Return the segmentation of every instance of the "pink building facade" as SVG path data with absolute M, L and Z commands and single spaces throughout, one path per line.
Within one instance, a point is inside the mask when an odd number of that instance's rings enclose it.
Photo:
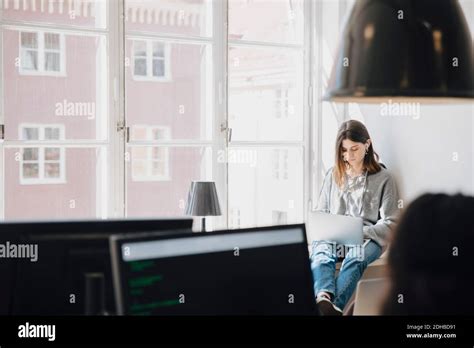
M 109 55 L 110 33 L 106 18 L 108 9 L 107 1 L 53 1 L 31 0 L 26 1 L 2 0 L 2 15 L 3 109 L 5 129 L 5 142 L 18 142 L 18 146 L 6 146 L 4 152 L 4 219 L 70 218 L 99 217 L 107 214 L 107 191 L 102 187 L 110 174 L 108 146 L 108 127 L 112 126 L 108 98 L 114 98 L 114 86 L 109 86 L 108 65 L 117 63 L 116 58 Z M 206 10 L 198 1 L 171 1 L 167 3 L 147 1 L 127 1 L 126 6 L 125 82 L 126 90 L 126 121 L 129 128 L 130 144 L 141 141 L 188 139 L 201 139 L 206 136 L 201 126 L 201 118 L 207 119 L 206 107 L 202 105 L 204 78 L 210 78 L 202 54 L 212 55 L 210 45 L 184 44 L 165 39 L 154 34 L 201 35 L 203 18 Z M 182 215 L 190 182 L 201 178 L 202 148 L 182 148 L 170 146 L 127 146 L 124 160 L 126 164 L 126 208 L 128 216 L 153 216 Z

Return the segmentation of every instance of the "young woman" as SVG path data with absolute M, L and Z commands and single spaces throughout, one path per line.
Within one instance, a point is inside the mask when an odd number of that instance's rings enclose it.
M 318 308 L 322 315 L 340 315 L 355 289 L 358 282 L 367 266 L 380 256 L 386 244 L 386 240 L 394 226 L 398 212 L 398 193 L 395 182 L 389 172 L 378 161 L 379 157 L 373 149 L 373 145 L 366 127 L 360 121 L 350 120 L 342 124 L 337 134 L 335 164 L 326 174 L 316 210 L 334 214 L 348 215 L 363 218 L 364 247 L 349 247 L 343 261 L 338 277 L 335 277 L 338 247 L 334 242 L 326 241 L 317 241 L 312 244 L 311 266 L 315 282 L 314 286 Z

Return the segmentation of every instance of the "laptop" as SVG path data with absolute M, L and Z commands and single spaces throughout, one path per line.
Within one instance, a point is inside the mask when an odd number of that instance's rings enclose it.
M 313 211 L 308 213 L 307 229 L 308 239 L 310 243 L 321 240 L 335 242 L 338 244 L 351 245 L 360 245 L 364 244 L 363 231 L 363 222 L 362 218 L 358 217 L 347 216 L 327 213 L 318 211 L 314 212 Z

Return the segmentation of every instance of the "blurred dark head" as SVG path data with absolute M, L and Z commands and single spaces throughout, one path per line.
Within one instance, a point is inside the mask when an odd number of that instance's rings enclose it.
M 474 314 L 474 197 L 470 197 L 459 194 L 455 195 L 437 194 L 425 194 L 418 198 L 409 205 L 403 214 L 392 241 L 388 258 L 391 287 L 383 305 L 382 313 L 389 315 L 451 315 Z

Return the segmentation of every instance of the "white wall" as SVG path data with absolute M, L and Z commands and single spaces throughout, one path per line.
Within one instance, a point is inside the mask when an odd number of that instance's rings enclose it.
M 461 192 L 467 194 L 474 195 L 474 105 L 429 105 L 421 107 L 419 117 L 401 116 L 381 116 L 381 105 L 359 105 L 362 118 L 373 138 L 375 150 L 381 155 L 381 159 L 394 174 L 399 185 L 401 197 L 408 201 L 425 192 L 441 192 L 452 193 Z

